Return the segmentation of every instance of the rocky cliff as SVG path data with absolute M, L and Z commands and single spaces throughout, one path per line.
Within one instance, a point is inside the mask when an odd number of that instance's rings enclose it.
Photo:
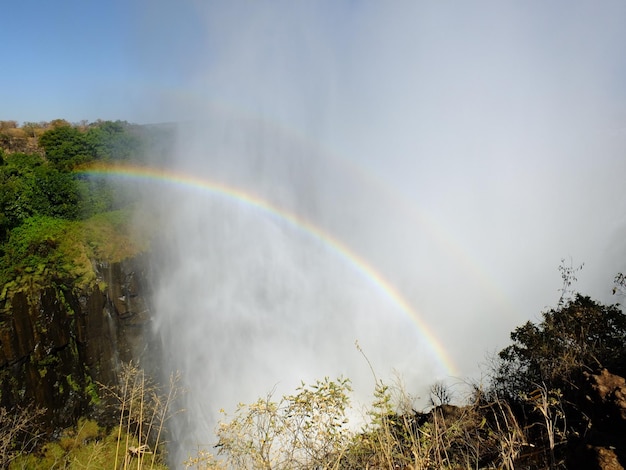
M 9 407 L 17 405 L 34 404 L 46 408 L 49 420 L 54 425 L 64 425 L 86 411 L 90 405 L 98 401 L 98 383 L 111 384 L 115 382 L 120 361 L 138 360 L 147 369 L 154 354 L 150 324 L 151 316 L 148 299 L 150 289 L 147 257 L 141 256 L 116 263 L 93 262 L 97 280 L 89 287 L 73 288 L 71 282 L 51 280 L 44 288 L 35 286 L 5 293 L 0 305 L 0 406 Z
M 589 419 L 589 423 L 586 431 L 570 441 L 570 451 L 567 468 L 577 470 L 624 470 L 626 463 L 626 379 L 605 369 L 595 374 L 585 373 L 585 381 L 580 385 L 585 398 L 584 410 Z

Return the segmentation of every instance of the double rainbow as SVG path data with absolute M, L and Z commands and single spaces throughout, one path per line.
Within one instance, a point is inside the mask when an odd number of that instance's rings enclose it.
M 97 165 L 81 170 L 80 174 L 92 177 L 97 176 L 113 177 L 131 181 L 155 181 L 203 191 L 212 196 L 219 196 L 247 206 L 267 216 L 278 218 L 295 229 L 303 232 L 319 242 L 340 259 L 353 267 L 399 309 L 411 319 L 449 376 L 459 375 L 456 366 L 438 339 L 418 313 L 394 286 L 379 273 L 364 259 L 335 237 L 300 216 L 282 209 L 255 195 L 222 183 L 167 169 L 144 166 L 119 165 Z

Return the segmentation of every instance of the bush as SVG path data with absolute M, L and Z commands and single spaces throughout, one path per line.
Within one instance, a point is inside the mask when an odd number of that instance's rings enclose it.
M 310 386 L 303 384 L 298 388 L 296 394 L 285 396 L 279 401 L 272 401 L 272 394 L 249 405 L 240 404 L 237 409 L 233 418 L 228 422 L 221 422 L 217 430 L 219 454 L 225 456 L 227 464 L 234 468 L 261 469 L 294 469 L 331 468 L 337 465 L 348 442 L 346 410 L 349 404 L 348 394 L 351 390 L 349 380 L 340 378 L 336 381 L 331 381 L 327 378 Z
M 65 125 L 48 130 L 39 138 L 39 144 L 45 151 L 45 156 L 55 167 L 65 170 L 69 170 L 76 166 L 89 161 L 93 159 L 95 151 L 94 144 L 87 139 L 85 134 L 78 129 L 69 125 Z
M 522 394 L 528 394 L 537 389 L 539 384 L 544 384 L 550 389 L 569 389 L 568 383 L 577 377 L 583 370 L 596 371 L 604 367 L 609 369 L 621 365 L 624 359 L 624 344 L 626 344 L 626 317 L 617 305 L 604 305 L 576 293 L 573 298 L 566 302 L 562 306 L 543 313 L 543 320 L 538 324 L 529 322 L 515 329 L 511 334 L 512 344 L 499 353 L 500 361 L 494 383 L 501 396 L 505 396 L 515 400 Z

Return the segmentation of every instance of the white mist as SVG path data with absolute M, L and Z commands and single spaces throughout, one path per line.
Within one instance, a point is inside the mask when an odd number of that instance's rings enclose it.
M 182 402 L 186 412 L 175 417 L 174 440 L 179 447 L 173 461 L 180 461 L 199 447 L 210 448 L 215 442 L 214 430 L 220 408 L 232 412 L 237 402 L 251 402 L 275 389 L 278 395 L 293 391 L 301 382 L 343 376 L 352 379 L 356 400 L 363 405 L 371 400 L 375 382 L 367 362 L 354 345 L 357 340 L 380 378 L 390 381 L 396 372 L 416 395 L 449 373 L 410 314 L 390 296 L 383 285 L 321 232 L 331 233 L 325 224 L 334 219 L 354 220 L 353 234 L 362 229 L 375 230 L 376 224 L 400 224 L 389 214 L 384 218 L 370 206 L 376 219 L 363 219 L 369 191 L 325 155 L 299 146 L 299 142 L 267 130 L 262 122 L 213 122 L 187 126 L 178 153 L 187 156 L 174 171 L 186 171 L 206 186 L 178 180 L 155 183 L 153 201 L 164 222 L 152 253 L 159 275 L 154 302 L 157 318 L 156 327 L 163 340 L 165 370 L 181 372 L 186 393 Z M 196 161 L 192 167 L 186 167 L 193 151 Z M 306 223 L 298 223 L 285 214 L 293 214 Z M 215 190 L 215 182 L 230 189 Z
M 167 70 L 160 89 L 146 89 L 141 97 L 151 121 L 188 121 L 167 166 L 238 189 L 311 222 L 357 253 L 403 295 L 448 351 L 464 376 L 475 375 L 486 354 L 506 346 L 509 332 L 556 302 L 560 280 L 557 269 L 562 257 L 585 265 L 577 288 L 608 303 L 614 273 L 624 270 L 625 158 L 626 134 L 623 2 L 605 2 L 601 6 L 575 2 L 452 5 L 423 2 L 257 2 L 211 2 L 150 10 L 151 36 L 141 42 L 158 60 L 149 66 L 155 71 L 175 62 L 185 66 Z M 182 369 L 189 388 L 186 419 L 178 422 L 177 438 L 189 445 L 208 444 L 218 409 L 254 399 L 272 389 L 289 390 L 303 380 L 344 373 L 367 395 L 373 382 L 367 366 L 353 344 L 358 339 L 382 378 L 396 368 L 407 381 L 409 392 L 420 395 L 443 371 L 416 325 L 356 269 L 313 237 L 234 199 L 168 185 L 157 187 L 154 198 L 167 216 L 158 253 L 161 277 L 155 303 L 169 368 Z M 193 9 L 193 22 L 179 22 L 193 42 L 172 42 L 161 26 L 175 33 L 178 16 Z

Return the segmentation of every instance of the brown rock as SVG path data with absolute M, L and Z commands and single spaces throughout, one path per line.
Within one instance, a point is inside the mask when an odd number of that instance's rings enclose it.
M 624 468 L 619 462 L 618 458 L 613 449 L 602 447 L 595 447 L 590 449 L 594 459 L 595 460 L 591 464 L 596 466 L 591 468 L 596 468 L 599 470 L 624 470 Z
M 626 379 L 620 376 L 610 373 L 604 368 L 599 374 L 589 376 L 591 388 L 595 393 L 596 397 L 601 404 L 610 408 L 611 414 L 615 413 L 622 421 L 626 422 Z
M 567 464 L 567 468 L 571 470 L 625 470 L 620 462 L 614 448 L 586 444 L 579 447 L 569 458 Z

